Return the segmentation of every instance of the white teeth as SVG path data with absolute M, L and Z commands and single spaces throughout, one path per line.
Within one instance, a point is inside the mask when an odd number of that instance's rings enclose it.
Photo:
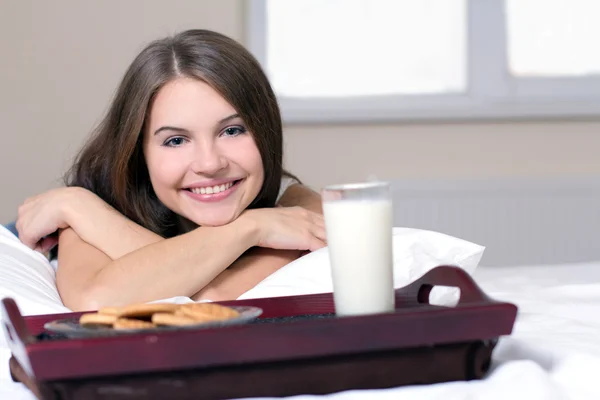
M 208 187 L 192 188 L 190 189 L 193 193 L 198 194 L 214 194 L 222 192 L 228 189 L 232 186 L 233 186 L 233 182 L 228 182 L 230 183 L 219 185 L 217 185 L 212 187 Z

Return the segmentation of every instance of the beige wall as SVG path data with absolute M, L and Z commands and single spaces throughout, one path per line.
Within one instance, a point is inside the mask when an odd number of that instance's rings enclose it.
M 243 41 L 244 17 L 243 0 L 127 0 L 80 1 L 76 0 L 0 0 L 0 121 L 1 125 L 0 158 L 4 165 L 0 172 L 0 223 L 11 221 L 23 199 L 60 183 L 60 178 L 75 153 L 103 112 L 126 66 L 148 40 L 186 28 L 199 27 L 217 30 Z M 595 155 L 600 146 L 600 122 L 573 121 L 569 122 L 553 122 L 351 126 L 287 126 L 285 133 L 287 167 L 316 189 L 326 183 L 365 179 L 371 174 L 381 178 L 420 177 L 572 176 L 600 174 L 600 159 Z
M 286 130 L 286 155 L 288 167 L 309 183 L 318 187 L 328 183 L 360 180 L 375 176 L 381 179 L 404 178 L 474 178 L 522 176 L 526 177 L 579 176 L 600 175 L 600 122 L 574 122 L 556 121 L 546 122 L 446 124 L 405 125 L 290 127 Z

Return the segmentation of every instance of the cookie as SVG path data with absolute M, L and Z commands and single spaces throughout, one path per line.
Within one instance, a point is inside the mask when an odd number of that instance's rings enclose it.
M 200 322 L 194 319 L 178 313 L 156 313 L 152 315 L 152 323 L 157 325 L 170 326 L 179 326 L 194 325 Z
M 102 307 L 104 308 L 100 308 L 98 311 L 99 314 L 107 315 L 118 316 L 120 312 L 121 308 L 117 307 Z
M 152 304 L 135 304 L 123 307 L 108 307 L 100 310 L 99 312 L 126 318 L 138 318 L 151 317 L 155 313 L 174 313 L 180 305 L 175 304 L 161 303 L 154 303 Z
M 232 308 L 213 303 L 192 303 L 181 305 L 175 314 L 183 315 L 194 319 L 199 322 L 223 320 L 239 317 L 239 312 Z
M 150 322 L 135 319 L 123 318 L 119 318 L 113 323 L 113 328 L 117 330 L 130 330 L 143 329 L 154 328 L 157 326 Z
M 87 313 L 80 316 L 79 323 L 82 325 L 107 325 L 112 326 L 118 318 L 114 315 L 103 314 L 97 313 Z

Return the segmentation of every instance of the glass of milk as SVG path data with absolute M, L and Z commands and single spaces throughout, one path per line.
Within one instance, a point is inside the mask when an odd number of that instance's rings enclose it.
M 390 184 L 385 181 L 327 186 L 322 191 L 322 197 L 327 239 L 332 272 L 333 291 L 336 315 L 345 316 L 373 314 L 391 312 L 395 310 L 393 278 L 393 261 L 392 246 L 393 218 Z

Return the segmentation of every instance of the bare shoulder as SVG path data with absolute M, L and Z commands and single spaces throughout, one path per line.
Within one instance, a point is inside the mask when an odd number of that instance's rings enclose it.
M 278 205 L 285 207 L 291 207 L 298 206 L 309 209 L 314 212 L 322 213 L 321 197 L 319 193 L 307 186 L 296 182 L 288 187 L 279 200 Z
M 306 185 L 299 183 L 294 183 L 287 187 L 280 200 L 280 205 L 285 205 L 281 202 L 288 202 L 295 199 L 300 197 L 305 198 L 309 198 L 321 200 L 320 194 Z

